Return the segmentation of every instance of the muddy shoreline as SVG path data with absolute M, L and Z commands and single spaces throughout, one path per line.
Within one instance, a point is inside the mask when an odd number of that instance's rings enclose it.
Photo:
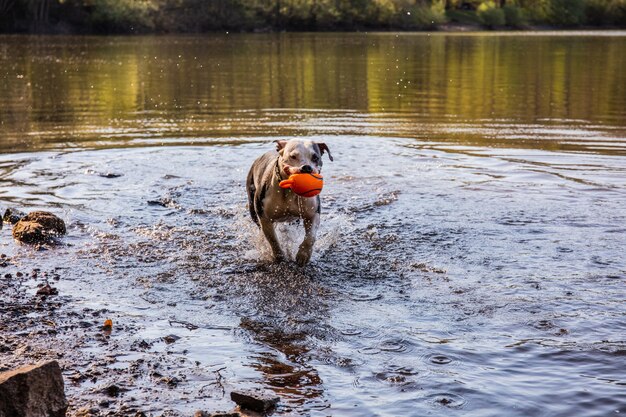
M 0 291 L 4 295 L 0 303 L 0 320 L 2 324 L 0 335 L 0 372 L 45 360 L 58 360 L 62 367 L 69 403 L 68 416 L 108 416 L 151 415 L 174 416 L 184 415 L 173 410 L 161 409 L 151 401 L 147 402 L 147 395 L 157 399 L 162 393 L 175 391 L 191 375 L 202 373 L 207 383 L 203 386 L 190 390 L 183 388 L 185 396 L 199 398 L 225 395 L 221 381 L 220 369 L 203 369 L 184 358 L 186 351 L 177 351 L 175 333 L 181 328 L 194 328 L 188 323 L 172 323 L 172 334 L 159 339 L 135 341 L 131 337 L 138 324 L 130 317 L 117 317 L 111 330 L 104 328 L 103 323 L 112 315 L 110 310 L 79 307 L 73 297 L 62 294 L 50 294 L 41 290 L 47 286 L 54 288 L 57 282 L 63 278 L 63 268 L 27 270 L 13 263 L 11 258 L 2 253 Z M 155 353 L 154 346 L 161 348 Z

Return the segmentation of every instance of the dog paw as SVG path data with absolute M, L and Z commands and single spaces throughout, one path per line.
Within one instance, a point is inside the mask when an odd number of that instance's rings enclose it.
M 274 257 L 274 262 L 277 263 L 282 263 L 286 261 L 287 260 L 284 254 L 280 253 L 281 254 L 275 254 Z
M 309 263 L 310 259 L 310 254 L 301 252 L 299 252 L 296 257 L 296 263 L 300 266 L 302 267 L 307 265 Z

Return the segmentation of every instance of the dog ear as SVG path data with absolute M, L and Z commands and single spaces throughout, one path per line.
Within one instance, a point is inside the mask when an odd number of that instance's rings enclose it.
M 334 161 L 334 160 L 331 153 L 329 147 L 324 143 L 318 142 L 316 143 L 319 148 L 322 155 L 326 152 L 328 153 L 328 158 L 329 156 L 330 161 Z
M 287 141 L 285 140 L 275 140 L 274 143 L 276 143 L 276 149 L 282 156 L 282 152 L 287 143 Z

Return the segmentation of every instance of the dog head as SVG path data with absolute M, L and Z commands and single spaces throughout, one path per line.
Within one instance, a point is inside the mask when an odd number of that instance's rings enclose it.
M 322 156 L 326 151 L 331 162 L 333 158 L 328 147 L 325 143 L 315 142 L 308 140 L 297 140 L 279 140 L 275 141 L 279 155 L 279 166 L 282 174 L 286 176 L 299 173 L 312 173 L 319 174 L 323 165 Z

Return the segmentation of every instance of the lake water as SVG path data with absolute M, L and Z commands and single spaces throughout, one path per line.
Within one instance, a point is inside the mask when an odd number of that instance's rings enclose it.
M 1 230 L 0 248 L 16 266 L 58 271 L 62 279 L 54 283 L 70 310 L 106 310 L 117 326 L 105 344 L 95 330 L 66 330 L 46 339 L 53 350 L 63 350 L 66 377 L 107 356 L 110 376 L 66 384 L 71 401 L 78 406 L 100 402 L 102 385 L 112 381 L 128 390 L 107 407 L 122 414 L 125 403 L 154 415 L 192 415 L 195 409 L 231 409 L 228 393 L 235 388 L 264 388 L 282 397 L 276 416 L 613 416 L 626 410 L 626 32 L 504 33 L 476 34 L 220 34 L 197 37 L 0 37 L 0 208 L 51 210 L 65 219 L 69 232 L 60 245 L 41 251 L 12 243 L 9 226 Z M 276 140 L 297 137 L 327 142 L 336 161 L 325 161 L 322 222 L 311 266 L 269 263 L 268 248 L 247 214 L 244 182 L 250 163 Z M 303 234 L 296 226 L 280 228 L 284 241 L 294 247 Z M 153 371 L 179 379 L 177 384 L 161 383 Z M 35 292 L 36 280 L 24 280 L 25 291 Z M 181 338 L 170 345 L 161 339 L 170 333 Z

